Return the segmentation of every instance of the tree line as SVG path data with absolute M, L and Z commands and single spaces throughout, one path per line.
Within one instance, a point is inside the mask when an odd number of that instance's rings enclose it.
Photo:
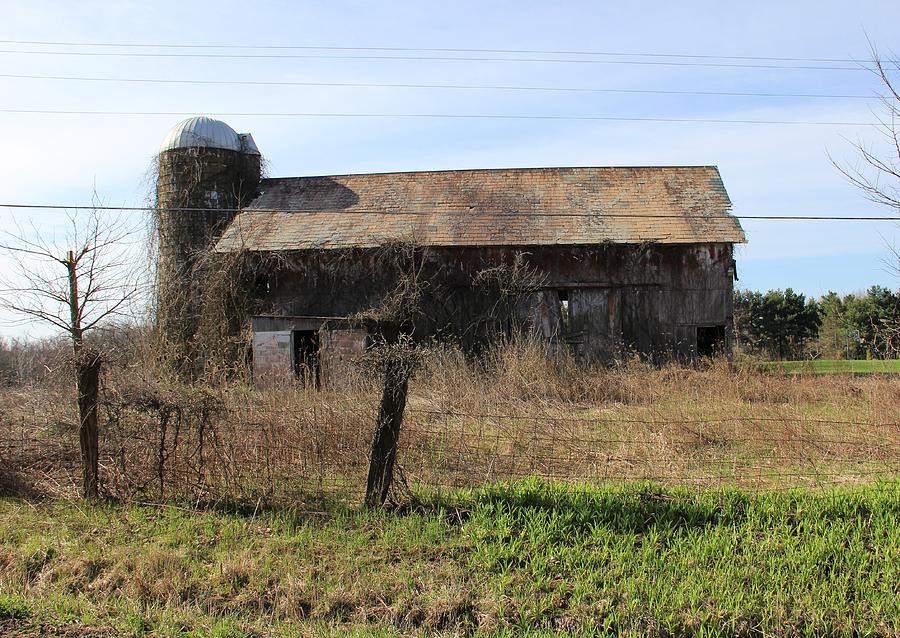
M 734 292 L 734 324 L 735 344 L 742 352 L 770 359 L 891 359 L 900 357 L 900 293 L 881 286 L 872 286 L 865 293 L 841 295 L 831 291 L 815 300 L 790 289 L 762 292 L 739 290 Z

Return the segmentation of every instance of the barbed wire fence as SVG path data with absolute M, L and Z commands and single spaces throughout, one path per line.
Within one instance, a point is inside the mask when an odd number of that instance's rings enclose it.
M 784 417 L 728 416 L 709 418 L 622 418 L 616 415 L 566 417 L 532 412 L 512 413 L 407 407 L 398 453 L 400 469 L 394 495 L 405 499 L 419 491 L 469 488 L 539 476 L 578 490 L 590 485 L 642 482 L 693 489 L 736 487 L 752 491 L 779 491 L 802 488 L 825 492 L 838 486 L 873 485 L 881 489 L 897 489 L 900 476 L 900 423 Z M 307 407 L 279 407 L 248 400 L 225 402 L 210 396 L 201 396 L 186 404 L 140 401 L 107 401 L 104 405 L 100 447 L 102 491 L 107 497 L 128 502 L 188 501 L 196 505 L 249 504 L 255 507 L 290 504 L 316 509 L 331 503 L 360 504 L 365 489 L 376 407 L 318 401 Z M 80 470 L 76 429 L 52 416 L 0 420 L 0 477 L 7 491 L 73 497 L 78 494 Z

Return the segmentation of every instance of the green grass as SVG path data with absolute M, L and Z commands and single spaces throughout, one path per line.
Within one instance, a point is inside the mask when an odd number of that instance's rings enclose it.
M 325 516 L 284 510 L 245 515 L 150 507 L 88 505 L 53 501 L 36 504 L 0 498 L 0 613 L 24 631 L 68 623 L 109 628 L 110 635 L 150 636 L 462 635 L 805 636 L 900 636 L 900 490 L 896 483 L 821 494 L 790 492 L 751 494 L 734 490 L 698 493 L 635 485 L 618 488 L 573 486 L 531 480 L 517 484 L 422 498 L 426 504 L 391 513 L 334 509 Z
M 764 370 L 789 374 L 900 374 L 900 360 L 809 360 L 807 361 L 771 361 L 760 364 Z
M 0 594 L 0 621 L 24 620 L 30 617 L 31 614 L 29 605 L 20 597 Z

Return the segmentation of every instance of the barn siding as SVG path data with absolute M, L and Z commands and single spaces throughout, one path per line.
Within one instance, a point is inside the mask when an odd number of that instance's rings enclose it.
M 607 245 L 582 247 L 560 246 L 520 249 L 505 247 L 468 248 L 464 247 L 428 248 L 434 274 L 433 295 L 415 334 L 425 336 L 436 332 L 460 342 L 466 348 L 477 348 L 493 331 L 510 329 L 484 318 L 496 300 L 471 287 L 472 277 L 482 269 L 511 262 L 519 252 L 544 276 L 543 291 L 519 303 L 518 322 L 552 343 L 567 344 L 579 360 L 613 362 L 633 352 L 657 361 L 676 357 L 690 359 L 696 355 L 696 326 L 732 325 L 732 247 L 728 244 L 657 245 Z M 297 252 L 291 255 L 285 266 L 271 274 L 266 300 L 275 315 L 298 317 L 347 317 L 376 306 L 393 285 L 392 275 L 384 272 L 371 252 L 360 250 L 350 253 L 334 251 Z M 569 298 L 569 327 L 561 323 L 559 299 L 560 290 Z M 364 337 L 347 334 L 354 352 L 364 347 Z
M 321 383 L 330 387 L 338 387 L 348 382 L 352 375 L 352 368 L 365 351 L 367 340 L 367 333 L 364 329 L 341 328 L 330 327 L 327 323 L 320 329 L 320 351 Z

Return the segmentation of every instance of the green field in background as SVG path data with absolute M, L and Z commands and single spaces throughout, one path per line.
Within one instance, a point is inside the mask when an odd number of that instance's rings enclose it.
M 900 360 L 808 360 L 804 361 L 771 361 L 760 364 L 763 370 L 791 374 L 900 374 Z

